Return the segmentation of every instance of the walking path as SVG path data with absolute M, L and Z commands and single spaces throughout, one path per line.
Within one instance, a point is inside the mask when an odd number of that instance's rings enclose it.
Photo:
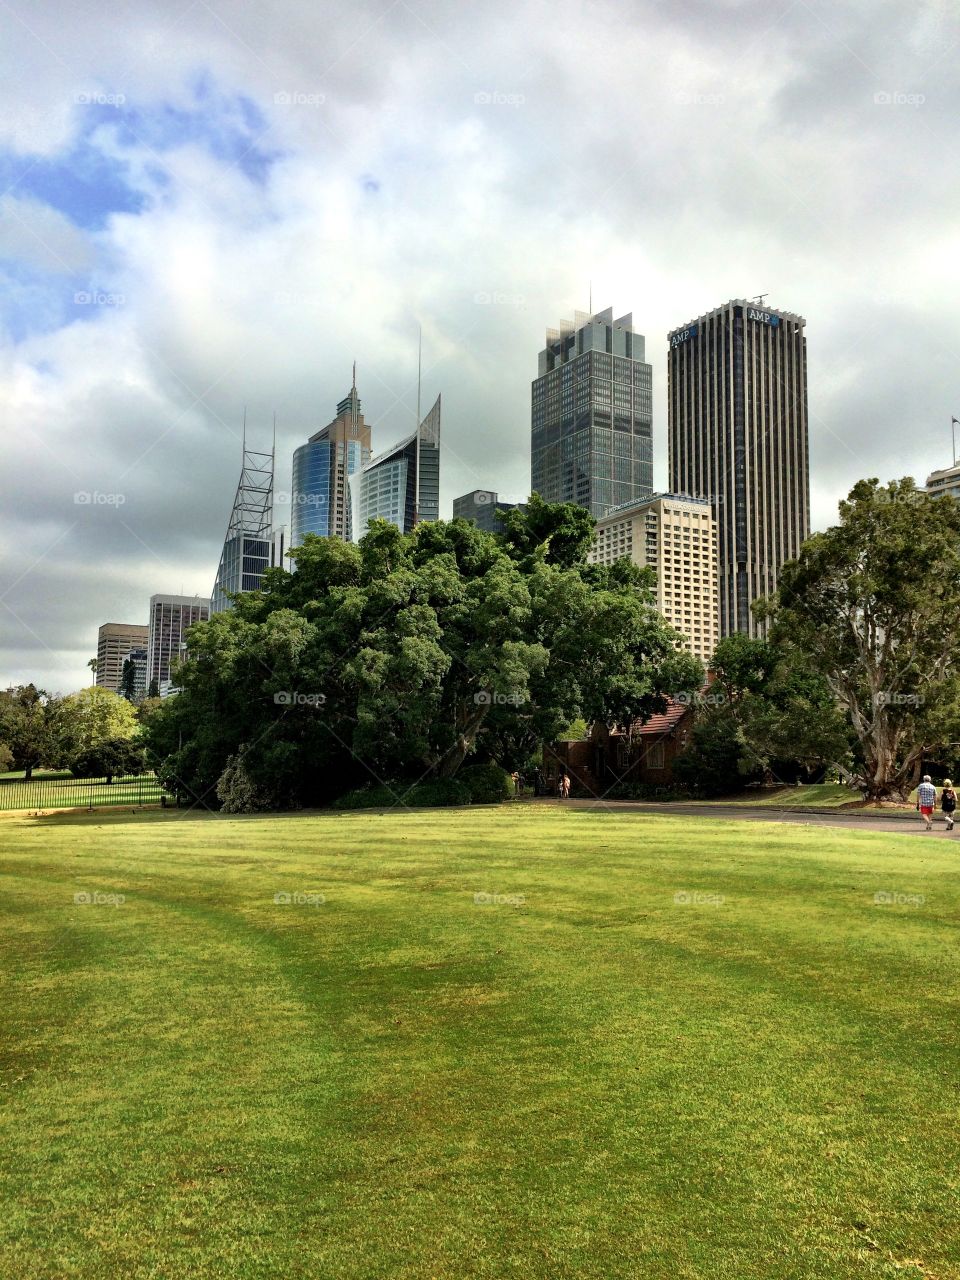
M 627 811 L 653 813 L 663 816 L 688 816 L 706 820 L 723 819 L 768 822 L 786 822 L 804 825 L 837 827 L 846 829 L 857 828 L 866 830 L 955 839 L 960 847 L 960 823 L 953 832 L 946 832 L 942 814 L 935 815 L 933 830 L 928 833 L 918 815 L 914 811 L 886 812 L 855 810 L 817 809 L 763 806 L 701 802 L 688 803 L 676 802 L 667 803 L 578 799 L 563 800 L 549 798 L 537 802 L 588 810 L 600 808 L 616 812 Z

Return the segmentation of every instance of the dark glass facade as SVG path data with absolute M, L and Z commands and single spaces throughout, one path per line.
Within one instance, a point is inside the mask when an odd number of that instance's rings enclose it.
M 631 315 L 614 321 L 611 308 L 591 316 L 578 314 L 575 321 L 547 333 L 547 346 L 540 354 L 539 375 L 532 384 L 531 487 L 549 502 L 578 502 L 598 518 L 615 506 L 651 497 L 653 476 L 652 417 L 652 369 L 645 361 L 644 338 L 633 330 Z
M 753 620 L 752 602 L 775 591 L 780 565 L 795 557 L 809 533 L 809 469 L 805 319 L 792 313 L 772 310 L 742 299 L 735 300 L 671 332 L 668 364 L 669 476 L 672 490 L 709 500 L 716 516 L 718 539 L 720 627 L 722 637 L 738 631 L 757 636 L 765 630 Z

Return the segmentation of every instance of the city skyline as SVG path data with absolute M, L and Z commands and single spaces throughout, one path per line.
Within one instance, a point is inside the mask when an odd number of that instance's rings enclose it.
M 666 465 L 668 331 L 727 297 L 759 297 L 808 317 L 812 528 L 834 522 L 837 502 L 861 476 L 924 478 L 951 463 L 950 416 L 960 414 L 956 374 L 956 169 L 950 165 L 958 93 L 951 50 L 960 35 L 960 15 L 941 2 L 838 3 L 827 15 L 801 3 L 775 12 L 748 4 L 559 6 L 547 20 L 531 0 L 474 14 L 441 7 L 359 5 L 323 14 L 290 0 L 264 11 L 227 0 L 166 25 L 136 0 L 105 29 L 58 2 L 9 23 L 0 57 L 0 397 L 5 423 L 0 470 L 0 680 L 67 690 L 83 684 L 97 628 L 105 619 L 140 620 L 150 590 L 208 595 L 235 486 L 243 407 L 253 423 L 277 419 L 278 491 L 287 485 L 292 451 L 328 420 L 356 358 L 377 450 L 415 429 L 418 331 L 423 330 L 422 403 L 443 391 L 445 416 L 441 509 L 478 487 L 518 502 L 529 496 L 530 383 L 546 325 L 599 304 L 632 313 L 653 372 L 653 489 L 670 488 Z

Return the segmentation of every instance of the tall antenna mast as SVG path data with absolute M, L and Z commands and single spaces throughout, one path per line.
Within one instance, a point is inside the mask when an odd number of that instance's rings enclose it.
M 588 292 L 589 300 L 588 304 L 591 317 L 592 319 L 592 280 L 590 280 L 588 284 Z
M 415 478 L 414 527 L 419 522 L 420 474 L 420 447 L 421 397 L 422 341 L 422 325 L 418 325 L 418 372 L 416 426 L 415 459 Z

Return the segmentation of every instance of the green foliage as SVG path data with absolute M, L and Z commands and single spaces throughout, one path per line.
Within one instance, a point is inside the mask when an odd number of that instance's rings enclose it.
M 399 782 L 393 785 L 379 785 L 349 791 L 334 801 L 333 808 L 340 810 L 351 810 L 369 808 L 391 808 L 398 807 L 417 808 L 442 807 L 466 805 L 472 801 L 470 787 L 459 779 L 441 779 L 410 785 Z
M 136 714 L 129 702 L 111 690 L 98 686 L 91 686 L 60 700 L 56 708 L 56 728 L 58 756 L 69 768 L 71 760 L 83 752 L 112 740 L 133 738 L 139 729 Z
M 771 779 L 819 769 L 848 759 L 851 740 L 847 723 L 825 678 L 814 669 L 809 659 L 794 646 L 782 642 L 778 645 L 737 633 L 719 641 L 711 663 L 716 678 L 708 691 L 698 699 L 701 706 L 720 708 L 729 721 L 730 731 L 741 743 L 741 774 L 749 775 L 760 769 Z
M 499 803 L 510 798 L 514 792 L 514 786 L 510 776 L 505 770 L 494 763 L 468 765 L 457 774 L 457 781 L 462 783 L 468 788 L 470 801 L 475 804 Z
M 76 778 L 108 778 L 139 775 L 147 771 L 143 748 L 126 738 L 110 738 L 79 748 L 69 762 L 70 771 Z
M 224 813 L 248 813 L 268 811 L 277 807 L 270 786 L 258 779 L 250 770 L 243 752 L 229 758 L 216 786 L 216 795 Z
M 5 773 L 13 770 L 15 766 L 15 760 L 14 753 L 6 743 L 0 742 L 0 773 Z
M 821 674 L 853 726 L 862 760 L 861 780 L 870 796 L 906 795 L 916 780 L 925 757 L 960 739 L 960 651 L 956 643 L 960 589 L 960 504 L 950 498 L 934 498 L 920 492 L 909 477 L 882 487 L 875 478 L 859 482 L 840 506 L 840 523 L 806 541 L 797 559 L 782 567 L 777 595 L 758 610 L 774 620 L 773 638 L 807 654 L 811 668 Z
M 604 793 L 604 798 L 612 800 L 629 800 L 653 802 L 675 802 L 690 798 L 689 791 L 678 785 L 670 786 L 662 784 L 638 783 L 621 783 L 615 785 Z
M 697 796 L 712 797 L 726 795 L 741 790 L 748 781 L 759 779 L 763 770 L 755 763 L 751 764 L 751 754 L 741 728 L 726 706 L 709 709 L 695 722 L 686 748 L 673 761 L 673 776 L 676 784 Z
M 143 729 L 166 785 L 182 798 L 214 795 L 227 761 L 245 743 L 250 776 L 275 789 L 278 803 L 326 804 L 348 789 L 360 770 L 385 778 L 452 778 L 466 759 L 526 761 L 540 743 L 577 718 L 619 723 L 666 708 L 665 695 L 700 686 L 703 670 L 655 610 L 651 575 L 627 563 L 607 569 L 581 563 L 593 524 L 585 511 L 535 502 L 529 513 L 513 512 L 509 537 L 499 538 L 463 521 L 424 523 L 407 536 L 385 521 L 374 521 L 358 545 L 310 536 L 292 553 L 298 571 L 270 570 L 261 591 L 239 596 L 233 609 L 191 628 L 190 659 L 179 672 L 183 692 L 152 713 Z
M 0 692 L 0 741 L 4 742 L 13 756 L 12 768 L 24 770 L 25 779 L 30 780 L 34 768 L 44 764 L 55 764 L 58 753 L 58 736 L 56 728 L 58 701 L 30 684 L 7 692 Z
M 160 694 L 159 687 L 159 680 L 155 677 L 150 680 L 147 691 L 147 697 L 151 699 L 159 698 Z
M 136 664 L 128 657 L 124 661 L 121 673 L 119 694 L 132 704 L 135 700 L 136 674 Z

